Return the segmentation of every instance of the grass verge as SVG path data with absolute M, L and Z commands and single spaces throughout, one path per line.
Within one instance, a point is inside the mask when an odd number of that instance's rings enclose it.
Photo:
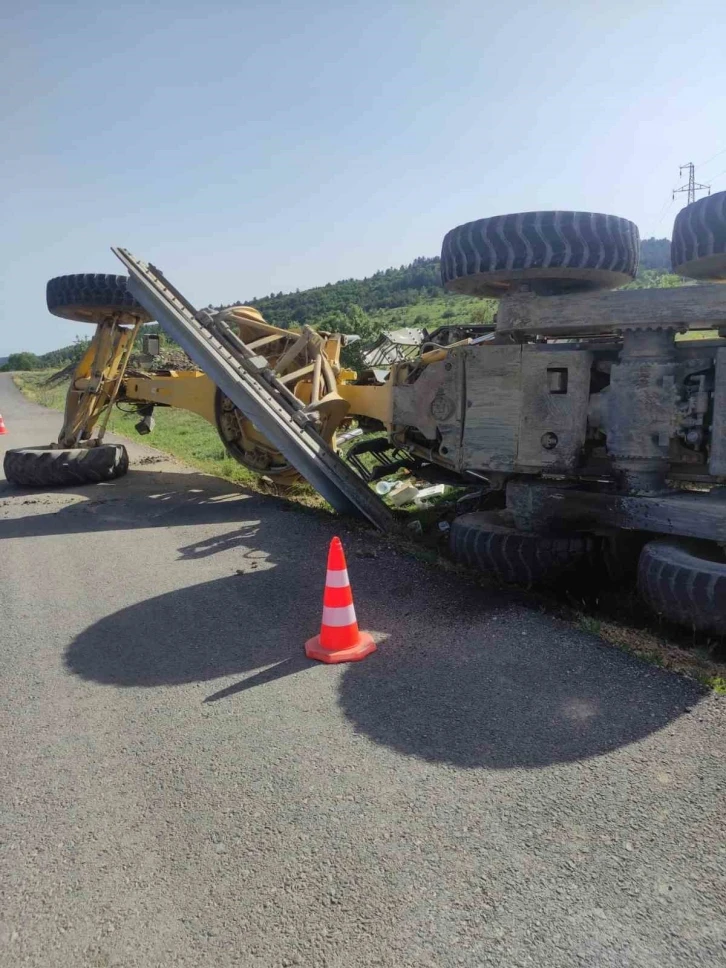
M 577 624 L 580 629 L 597 636 L 607 643 L 637 656 L 646 661 L 697 680 L 706 687 L 721 695 L 726 695 L 726 662 L 720 657 L 723 653 L 723 643 L 702 633 L 693 637 L 693 645 L 686 647 L 682 641 L 689 633 L 677 630 L 674 635 L 675 641 L 649 628 L 638 628 L 586 614 L 580 614 L 577 618 Z

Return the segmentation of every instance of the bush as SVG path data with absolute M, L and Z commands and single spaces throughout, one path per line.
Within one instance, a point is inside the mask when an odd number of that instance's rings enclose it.
M 481 325 L 493 322 L 494 312 L 494 300 L 486 300 L 472 310 L 470 317 L 470 323 L 474 325 Z
M 29 352 L 22 352 L 20 353 L 10 354 L 6 362 L 1 369 L 6 372 L 15 371 L 28 371 L 42 369 L 43 365 L 42 361 L 36 354 Z

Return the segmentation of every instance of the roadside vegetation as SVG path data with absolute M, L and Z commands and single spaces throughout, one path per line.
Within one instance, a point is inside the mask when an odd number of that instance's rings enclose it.
M 576 623 L 581 630 L 597 636 L 609 644 L 629 652 L 650 663 L 693 678 L 717 694 L 726 696 L 726 653 L 723 642 L 717 638 L 703 633 L 690 633 L 681 629 L 665 629 L 658 627 L 657 619 L 651 619 L 650 624 L 643 620 L 642 605 L 633 593 L 632 600 L 622 608 L 622 618 L 615 620 L 607 616 L 608 612 L 617 614 L 619 610 L 604 603 L 603 611 L 606 617 L 583 613 L 578 614 Z M 617 589 L 610 594 L 622 596 L 622 589 Z M 628 624 L 637 615 L 641 616 L 632 624 Z

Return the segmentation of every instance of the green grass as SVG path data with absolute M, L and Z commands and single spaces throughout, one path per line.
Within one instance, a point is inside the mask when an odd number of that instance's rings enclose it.
M 600 638 L 610 645 L 632 654 L 649 663 L 689 677 L 698 681 L 705 687 L 720 695 L 726 695 L 726 666 L 723 654 L 723 642 L 701 636 L 701 645 L 688 646 L 684 639 L 688 636 L 685 630 L 674 638 L 664 636 L 655 621 L 651 627 L 630 627 L 627 615 L 614 621 L 609 617 L 601 618 L 581 612 L 574 616 L 575 623 L 579 629 Z
M 579 616 L 577 624 L 579 628 L 583 631 L 593 635 L 600 635 L 602 627 L 602 621 L 593 616 L 587 615 L 583 613 Z
M 714 330 L 694 330 L 686 333 L 682 333 L 676 334 L 675 339 L 678 342 L 697 340 L 707 340 L 718 339 L 719 335 L 718 331 Z
M 493 317 L 493 306 L 490 301 L 484 302 L 476 297 L 460 296 L 455 298 L 443 297 L 399 308 L 371 310 L 368 315 L 377 330 L 392 330 L 412 326 L 420 327 L 425 326 L 429 331 L 441 325 L 454 325 L 471 324 L 473 312 L 478 321 L 480 316 L 490 321 Z

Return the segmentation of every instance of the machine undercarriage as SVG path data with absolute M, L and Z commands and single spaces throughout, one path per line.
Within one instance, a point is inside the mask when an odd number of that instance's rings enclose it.
M 138 408 L 140 433 L 151 431 L 154 407 L 180 407 L 198 413 L 215 426 L 230 455 L 251 470 L 286 486 L 305 477 L 340 511 L 361 513 L 383 529 L 395 527 L 395 517 L 367 482 L 404 467 L 435 479 L 485 486 L 496 498 L 487 510 L 463 515 L 451 524 L 451 549 L 462 560 L 526 584 L 581 565 L 595 541 L 603 545 L 627 531 L 640 551 L 637 582 L 644 599 L 667 619 L 726 633 L 726 288 L 715 284 L 660 290 L 613 290 L 635 276 L 638 254 L 637 228 L 622 218 L 560 211 L 484 219 L 453 229 L 444 240 L 441 275 L 450 290 L 501 299 L 494 326 L 446 327 L 423 337 L 417 354 L 408 347 L 389 367 L 357 374 L 340 364 L 345 335 L 279 328 L 266 322 L 253 307 L 236 306 L 219 312 L 194 309 L 160 272 L 119 248 L 128 276 L 68 276 L 50 281 L 47 300 L 52 313 L 96 324 L 94 340 L 74 372 L 57 445 L 7 454 L 5 475 L 20 484 L 58 484 L 111 478 L 125 471 L 123 455 L 103 441 L 109 414 L 115 403 Z M 726 192 L 689 205 L 676 220 L 673 244 L 675 270 L 715 282 L 726 279 Z M 200 369 L 152 372 L 128 366 L 142 326 L 155 319 Z M 356 423 L 379 434 L 352 448 L 350 462 L 337 455 L 336 436 Z M 367 452 L 376 456 L 373 469 L 360 458 Z

